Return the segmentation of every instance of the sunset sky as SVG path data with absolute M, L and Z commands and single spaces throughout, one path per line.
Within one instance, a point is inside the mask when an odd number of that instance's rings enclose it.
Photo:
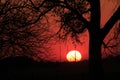
M 116 80 L 117 78 L 120 80 L 118 74 L 120 74 L 120 0 L 0 0 L 0 65 L 0 69 L 1 79 L 14 80 L 21 79 L 36 80 L 54 80 L 52 79 L 59 80 L 105 80 L 111 79 Z
M 18 29 L 11 31 L 11 28 L 9 29 L 12 34 L 9 36 L 9 31 L 8 32 L 7 34 L 4 34 L 7 36 L 1 35 L 3 41 L 0 42 L 6 41 L 6 43 L 12 44 L 13 45 L 9 47 L 7 44 L 4 50 L 2 50 L 4 54 L 7 51 L 9 55 L 5 54 L 7 55 L 4 57 L 12 56 L 16 56 L 23 55 L 21 51 L 22 50 L 25 55 L 26 56 L 31 57 L 36 60 L 40 61 L 41 59 L 45 59 L 53 61 L 59 61 L 64 62 L 62 61 L 67 61 L 66 56 L 70 51 L 75 50 L 79 51 L 81 53 L 82 59 L 80 60 L 88 60 L 89 56 L 89 33 L 86 27 L 85 33 L 79 34 L 79 40 L 83 43 L 76 43 L 75 40 L 76 39 L 72 40 L 70 36 L 74 36 L 76 35 L 72 34 L 73 31 L 70 30 L 73 30 L 77 32 L 74 34 L 78 34 L 80 29 L 77 28 L 82 25 L 81 21 L 76 20 L 75 22 L 70 18 L 68 18 L 72 15 L 65 17 L 66 13 L 68 16 L 69 10 L 66 8 L 63 9 L 63 13 L 64 12 L 65 12 L 64 17 L 61 13 L 62 11 L 58 11 L 58 15 L 57 12 L 56 10 L 58 10 L 57 7 L 50 9 L 50 11 L 46 12 L 47 9 L 44 10 L 44 4 L 43 7 L 38 7 L 39 8 L 37 12 L 33 9 L 33 10 L 30 8 L 22 8 L 22 9 L 26 16 L 27 15 L 29 14 L 29 16 L 25 18 L 25 19 L 20 18 L 21 16 L 25 17 L 24 16 L 23 12 L 19 18 L 15 16 L 15 18 L 11 20 L 11 17 L 12 19 L 14 15 L 10 16 L 12 15 L 5 14 L 3 17 L 5 16 L 5 19 L 0 23 L 7 22 L 9 21 L 7 20 L 13 21 L 11 22 L 12 25 L 15 23 L 12 23 L 16 21 L 15 26 L 16 26 L 16 23 L 22 22 L 21 25 L 24 26 L 23 22 L 25 22 L 25 25 L 28 19 L 28 22 L 33 23 L 29 25 L 32 26 L 28 28 L 32 28 L 30 30 L 31 33 L 33 29 L 33 33 L 32 34 L 37 31 L 39 33 L 34 33 L 39 37 L 33 38 L 30 37 L 34 37 L 32 36 L 28 37 L 28 39 L 25 39 L 24 42 L 26 42 L 25 46 L 30 47 L 31 47 L 30 49 L 28 48 L 24 49 L 28 52 L 24 52 L 24 50 L 21 46 L 18 45 L 18 48 L 14 49 L 14 43 L 11 43 L 12 41 L 20 44 L 24 44 L 23 41 L 23 39 L 20 40 L 23 42 L 20 42 L 16 39 L 11 39 L 15 36 L 19 37 L 23 36 L 24 35 L 18 36 L 15 34 L 18 34 L 17 31 Z M 101 12 L 100 21 L 100 28 L 102 29 L 106 23 L 117 9 L 120 5 L 120 0 L 100 0 L 100 8 Z M 90 4 L 87 4 L 85 7 L 88 11 L 81 15 L 85 18 L 89 23 L 92 12 L 91 14 L 90 9 Z M 114 36 L 113 34 L 115 30 L 112 30 L 117 28 L 114 26 L 105 38 L 104 41 L 104 43 L 108 43 L 107 42 L 110 38 Z M 64 18 L 71 19 L 67 22 L 65 23 L 69 26 L 64 28 L 59 32 L 62 22 L 58 20 L 62 19 L 64 22 Z M 11 5 L 11 6 L 15 4 L 20 5 L 22 2 L 26 4 L 31 4 L 30 7 L 32 4 L 32 3 L 21 1 L 19 4 L 19 0 L 16 2 L 15 0 L 11 0 L 13 1 L 9 3 L 8 6 Z M 65 36 L 66 33 L 68 38 L 65 40 L 59 39 L 58 35 L 55 34 L 58 32 L 60 33 L 58 34 Z M 35 3 L 34 5 L 37 10 L 37 6 L 41 4 L 42 1 L 32 0 L 36 2 Z M 10 12 L 15 15 L 18 14 L 16 11 L 16 9 L 12 8 Z M 33 48 L 34 46 L 30 46 L 34 44 L 32 43 L 31 42 L 33 39 L 35 47 L 36 47 L 39 45 L 41 46 L 38 48 Z M 109 54 L 111 53 L 108 51 L 104 51 L 104 48 L 101 48 L 102 52 L 106 52 Z M 119 50 L 120 45 L 120 43 L 117 51 L 114 52 L 120 53 L 120 48 Z M 112 45 L 116 42 L 118 41 L 119 42 L 119 40 L 115 41 L 116 40 L 112 41 Z M 2 3 L 7 3 L 6 0 L 2 0 Z M 67 35 L 67 33 L 68 30 L 71 31 L 70 35 L 69 33 Z M 6 24 L 4 23 L 5 27 L 7 25 L 8 27 L 9 23 Z M 45 7 L 47 5 L 49 6 L 50 3 L 48 4 L 45 3 Z M 115 23 L 120 24 L 120 20 L 117 22 Z M 3 38 L 8 39 L 9 39 L 8 42 Z M 16 13 L 12 13 L 12 10 L 14 10 L 15 12 Z M 28 53 L 30 53 L 35 53 L 32 55 Z M 104 58 L 105 54 L 103 53 L 102 53 L 104 55 L 102 55 Z M 29 34 L 27 33 L 26 33 L 23 31 L 24 34 Z M 45 42 L 45 44 L 44 45 L 41 43 Z M 4 19 L 4 18 L 1 18 L 1 21 Z M 18 18 L 21 21 L 17 21 Z M 72 24 L 76 24 L 78 25 L 76 26 Z M 47 42 L 49 38 L 49 42 L 47 44 Z M 7 7 L 5 9 L 5 10 L 9 10 L 10 9 L 6 9 Z M 14 36 L 13 37 L 10 36 L 13 35 L 14 33 Z M 42 14 L 42 17 L 40 16 L 38 16 Z M 36 22 L 36 17 L 38 21 Z M 11 38 L 6 38 L 6 36 Z M 62 10 L 61 8 L 58 9 Z M 23 19 L 26 20 L 24 21 L 23 21 Z M 63 16 L 61 17 L 60 15 L 61 15 Z M 78 23 L 80 23 L 81 24 L 77 24 Z M 27 27 L 25 30 L 27 29 L 28 31 Z M 73 27 L 75 29 L 72 29 Z M 18 11 L 19 11 L 19 9 L 17 10 Z M 35 24 L 34 22 L 35 19 Z M 40 40 L 37 39 L 39 38 Z M 47 48 L 50 47 L 49 49 Z M 70 6 L 72 6 L 71 4 Z M 40 17 L 40 19 L 38 18 Z M 5 29 L 7 29 L 6 27 Z M 69 29 L 70 27 L 71 29 Z M 4 31 L 3 29 L 2 31 Z M 15 30 L 16 32 L 14 32 Z M 11 48 L 12 46 L 12 50 Z M 20 50 L 19 49 L 20 46 Z M 2 53 L 1 55 L 3 55 Z M 4 6 L 3 7 L 4 9 Z M 53 10 L 55 11 L 52 11 Z M 7 15 L 9 16 L 6 16 Z M 41 42 L 38 42 L 39 41 Z M 16 44 L 15 45 L 16 47 Z M 96 45 L 97 47 L 97 44 Z M 17 52 L 14 52 L 15 51 Z M 42 54 L 43 53 L 45 54 Z
M 52 49 L 51 51 L 53 55 L 54 53 L 54 58 L 52 55 L 52 59 L 54 59 L 56 61 L 60 61 L 60 54 L 61 56 L 61 61 L 67 61 L 66 58 L 66 54 L 70 51 L 75 49 L 75 47 L 72 43 L 71 39 L 67 39 L 69 40 L 65 42 L 61 42 L 53 43 L 55 45 L 52 45 Z M 120 4 L 120 0 L 101 0 L 101 5 L 100 3 L 101 9 L 101 28 L 104 26 L 107 21 L 115 11 L 118 7 Z M 89 44 L 88 46 L 89 42 L 89 35 L 87 30 L 83 35 L 82 33 L 81 40 L 82 42 L 83 40 L 84 44 L 77 44 L 76 46 L 76 50 L 77 50 L 81 53 L 82 57 L 82 60 L 88 59 L 89 52 L 88 54 Z M 54 24 L 54 21 L 50 21 L 53 23 L 51 23 L 52 27 L 56 27 L 57 25 L 58 24 Z

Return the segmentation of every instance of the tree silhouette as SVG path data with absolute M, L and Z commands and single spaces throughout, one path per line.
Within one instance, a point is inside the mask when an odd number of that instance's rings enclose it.
M 88 0 L 90 1 L 84 0 L 58 0 L 54 1 L 50 0 L 50 1 L 54 2 L 56 6 L 55 7 L 52 11 L 53 11 L 54 16 L 59 16 L 59 18 L 58 22 L 61 22 L 60 28 L 57 34 L 58 34 L 61 39 L 65 39 L 66 37 L 72 35 L 70 36 L 78 41 L 79 41 L 78 36 L 79 34 L 84 32 L 87 29 L 89 33 L 89 63 L 91 79 L 92 78 L 96 80 L 95 77 L 96 76 L 100 78 L 104 77 L 103 76 L 102 61 L 101 47 L 104 42 L 103 42 L 106 36 L 110 31 L 115 23 L 120 19 L 120 7 L 118 7 L 118 8 L 114 14 L 111 17 L 108 21 L 103 28 L 101 28 L 100 23 L 100 17 L 101 13 L 100 8 L 100 0 Z M 86 17 L 85 14 L 86 14 L 90 15 Z M 105 43 L 104 45 L 106 45 Z
M 94 77 L 95 76 L 99 76 L 97 77 L 101 78 L 103 73 L 102 64 L 102 60 L 101 47 L 104 42 L 103 42 L 106 36 L 112 28 L 115 23 L 119 20 L 120 16 L 119 11 L 120 13 L 120 7 L 118 7 L 118 8 L 114 14 L 111 17 L 108 21 L 103 28 L 101 28 L 100 23 L 100 17 L 101 13 L 100 8 L 100 0 L 42 0 L 40 4 L 36 2 L 40 2 L 39 0 L 35 1 L 30 0 L 32 4 L 33 4 L 35 9 L 37 9 L 41 7 L 41 6 L 45 8 L 43 9 L 49 9 L 46 13 L 52 14 L 51 15 L 52 16 L 59 18 L 57 20 L 60 24 L 60 28 L 57 33 L 58 37 L 62 39 L 67 39 L 65 38 L 69 36 L 71 37 L 77 41 L 80 42 L 79 37 L 78 39 L 79 34 L 80 34 L 86 31 L 86 29 L 88 30 L 89 34 L 89 61 L 90 73 L 92 77 L 92 78 L 96 80 Z M 85 15 L 89 14 L 88 15 L 88 16 Z M 49 16 L 47 17 L 50 17 L 50 15 Z M 104 45 L 106 45 L 105 43 Z
M 120 41 L 119 43 L 120 37 L 120 30 L 119 25 L 120 27 L 120 22 L 118 21 L 114 26 L 112 32 L 111 30 L 111 34 L 106 36 L 107 37 L 108 36 L 112 36 L 108 38 L 105 38 L 105 42 L 104 40 L 102 47 L 103 47 L 102 53 L 107 54 L 104 56 L 110 56 L 108 55 L 114 56 L 119 55 L 120 51 L 119 49 L 120 45 Z
M 59 32 L 58 30 L 57 35 L 59 35 L 59 38 L 64 39 L 69 36 L 76 40 L 76 41 L 80 42 L 79 37 L 78 39 L 79 34 L 80 34 L 88 30 L 89 34 L 89 64 L 91 77 L 96 80 L 94 76 L 101 78 L 102 78 L 103 71 L 102 66 L 102 60 L 101 47 L 106 36 L 112 28 L 115 23 L 120 19 L 120 7 L 118 7 L 118 8 L 108 21 L 103 28 L 101 28 L 100 23 L 100 0 L 23 0 L 19 1 L 15 0 L 6 0 L 5 2 L 1 2 L 0 13 L 1 17 L 0 18 L 1 19 L 0 26 L 1 24 L 0 31 L 0 37 L 2 37 L 0 41 L 1 47 L 1 55 L 3 56 L 6 52 L 6 50 L 8 50 L 12 53 L 9 54 L 16 52 L 14 51 L 23 51 L 23 53 L 27 53 L 31 54 L 32 53 L 36 53 L 36 46 L 38 47 L 39 44 L 43 46 L 40 47 L 43 47 L 44 40 L 46 40 L 46 35 L 43 34 L 46 30 L 45 26 L 41 27 L 43 29 L 38 31 L 43 32 L 41 36 L 42 37 L 33 36 L 37 34 L 36 29 L 38 28 L 31 29 L 32 26 L 39 22 L 39 25 L 44 24 L 45 24 L 44 21 L 48 21 L 48 17 L 53 16 L 57 17 L 59 19 L 56 21 L 60 23 Z M 87 13 L 90 16 L 86 16 Z M 50 22 L 46 22 L 47 25 Z M 16 36 L 18 35 L 18 32 L 20 36 Z M 42 41 L 40 42 L 37 41 Z
M 39 60 L 43 59 L 44 57 L 48 55 L 44 53 L 48 50 L 49 46 L 46 44 L 50 37 L 48 34 L 49 34 L 49 29 L 48 31 L 47 26 L 44 25 L 44 22 L 39 22 L 45 18 L 42 16 L 44 14 L 39 12 L 41 11 L 37 11 L 30 2 L 29 0 L 20 0 L 22 1 L 16 0 L 1 0 L 0 3 L 0 58 L 2 58 L 10 56 L 15 56 L 22 55 L 32 57 L 36 59 L 39 58 Z M 45 27 L 40 27 L 43 26 Z

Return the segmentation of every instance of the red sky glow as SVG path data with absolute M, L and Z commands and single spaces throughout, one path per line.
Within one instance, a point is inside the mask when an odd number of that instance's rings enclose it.
M 68 41 L 64 42 L 58 42 L 52 45 L 52 51 L 54 55 L 54 60 L 57 61 L 67 61 L 66 58 L 66 54 L 70 51 L 75 49 L 75 46 L 73 45 L 71 40 L 69 39 Z M 101 5 L 101 28 L 102 28 L 111 16 L 115 11 L 120 4 L 119 5 L 120 1 L 120 0 L 102 0 L 100 1 L 101 3 L 100 7 Z M 89 44 L 88 46 L 89 42 L 89 35 L 87 30 L 86 32 L 82 34 L 83 36 L 82 35 L 81 40 L 85 43 L 81 44 L 77 44 L 76 46 L 76 50 L 77 50 L 81 53 L 82 57 L 82 60 L 88 59 L 89 54 L 88 50 L 89 48 Z M 54 19 L 52 20 L 51 18 L 51 22 L 52 28 L 55 30 L 53 31 L 57 31 L 57 30 L 56 26 L 60 24 L 56 24 L 54 23 Z

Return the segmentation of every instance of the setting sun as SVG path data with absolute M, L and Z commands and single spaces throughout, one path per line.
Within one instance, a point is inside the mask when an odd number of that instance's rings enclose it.
M 66 56 L 67 60 L 70 62 L 76 62 L 80 61 L 82 57 L 80 52 L 76 50 L 72 50 L 71 52 L 70 50 Z

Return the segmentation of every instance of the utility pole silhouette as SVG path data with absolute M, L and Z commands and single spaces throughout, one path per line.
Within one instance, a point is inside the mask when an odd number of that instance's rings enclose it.
M 60 64 L 61 62 L 61 44 L 60 46 Z
M 75 46 L 75 63 L 76 61 L 76 44 Z

